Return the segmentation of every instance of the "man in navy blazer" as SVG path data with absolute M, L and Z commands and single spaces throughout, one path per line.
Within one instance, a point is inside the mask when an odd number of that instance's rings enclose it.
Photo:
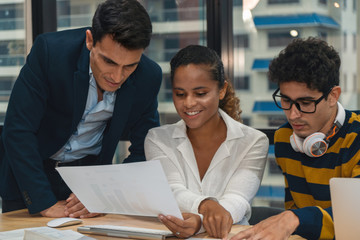
M 44 34 L 37 38 L 14 86 L 9 102 L 0 142 L 0 193 L 3 203 L 3 213 L 27 207 L 30 214 L 39 213 L 47 217 L 90 217 L 97 214 L 90 214 L 65 184 L 55 169 L 56 166 L 74 166 L 104 164 L 111 164 L 113 156 L 119 140 L 131 140 L 130 155 L 124 162 L 144 161 L 144 139 L 149 129 L 159 125 L 159 119 L 157 109 L 157 95 L 161 84 L 162 74 L 160 67 L 142 53 L 149 44 L 152 31 L 150 19 L 145 9 L 135 0 L 108 0 L 98 6 L 93 19 L 92 27 Z

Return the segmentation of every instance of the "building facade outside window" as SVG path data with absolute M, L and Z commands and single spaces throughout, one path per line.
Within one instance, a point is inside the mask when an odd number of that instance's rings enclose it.
M 12 87 L 21 68 L 25 62 L 25 57 L 26 53 L 25 48 L 25 10 L 23 1 L 4 1 L 0 1 L 0 125 L 3 124 L 8 101 L 10 96 Z
M 250 77 L 248 76 L 238 76 L 234 78 L 234 80 L 233 87 L 237 90 L 249 90 L 250 88 Z

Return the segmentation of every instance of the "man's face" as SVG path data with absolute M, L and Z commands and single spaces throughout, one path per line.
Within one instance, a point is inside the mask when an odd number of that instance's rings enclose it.
M 327 99 L 321 100 L 316 106 L 316 111 L 313 113 L 306 113 L 300 112 L 294 104 L 292 105 L 291 109 L 287 110 L 283 110 L 285 114 L 295 133 L 300 137 L 304 138 L 316 132 L 322 132 L 326 134 L 332 126 L 335 119 L 337 106 L 337 98 L 329 94 Z M 305 83 L 301 83 L 294 81 L 289 82 L 284 82 L 279 85 L 281 95 L 286 97 L 294 101 L 301 100 L 301 99 L 316 100 L 323 96 L 323 93 L 317 90 L 312 90 L 307 87 Z
M 116 91 L 135 70 L 139 62 L 144 49 L 130 50 L 127 49 L 117 42 L 113 40 L 110 35 L 105 35 L 101 40 L 97 42 L 95 46 L 93 44 L 93 39 L 90 30 L 86 30 L 86 41 L 87 47 L 90 51 L 90 65 L 95 79 L 98 87 L 101 90 L 113 92 Z

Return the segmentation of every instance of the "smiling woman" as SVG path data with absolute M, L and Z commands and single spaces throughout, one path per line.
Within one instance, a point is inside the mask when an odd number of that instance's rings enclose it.
M 184 220 L 169 216 L 159 215 L 160 220 L 177 236 L 181 238 L 189 237 L 197 232 L 203 227 L 211 237 L 226 238 L 233 223 L 247 224 L 250 213 L 250 204 L 260 185 L 265 165 L 268 148 L 268 139 L 264 134 L 239 122 L 240 116 L 239 100 L 235 97 L 230 84 L 225 78 L 223 65 L 218 55 L 211 49 L 203 46 L 191 45 L 179 51 L 170 62 L 174 105 L 178 114 L 182 120 L 175 124 L 162 126 L 150 130 L 145 141 L 145 152 L 147 160 L 160 160 L 176 199 L 183 214 Z

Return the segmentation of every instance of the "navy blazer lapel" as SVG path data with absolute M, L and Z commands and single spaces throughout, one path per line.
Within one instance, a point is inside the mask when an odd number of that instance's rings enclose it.
M 78 71 L 74 73 L 74 112 L 72 126 L 72 132 L 75 131 L 81 119 L 85 109 L 87 98 L 89 87 L 89 71 L 90 55 L 89 51 L 86 47 L 86 45 L 84 42 L 83 48 L 78 61 Z
M 128 79 L 123 85 L 117 92 L 117 94 L 114 109 L 113 116 L 110 123 L 110 129 L 108 130 L 113 130 L 117 131 L 121 129 L 121 131 L 128 118 L 130 114 L 129 114 L 134 98 L 135 90 L 135 86 L 131 83 L 131 79 Z

